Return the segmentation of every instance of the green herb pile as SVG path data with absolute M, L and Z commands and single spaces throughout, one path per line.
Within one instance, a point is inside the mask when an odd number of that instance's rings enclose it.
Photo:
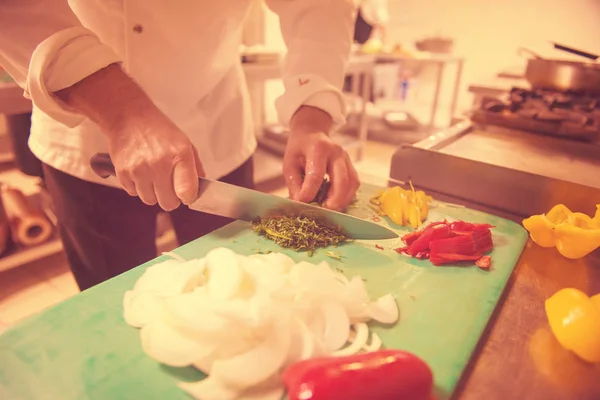
M 310 256 L 318 248 L 336 246 L 348 240 L 340 229 L 320 223 L 312 217 L 306 216 L 298 216 L 294 217 L 286 216 L 277 216 L 279 217 L 259 218 L 252 222 L 252 229 L 259 234 L 263 235 L 272 240 L 280 246 L 286 248 L 290 248 L 296 251 L 308 251 Z

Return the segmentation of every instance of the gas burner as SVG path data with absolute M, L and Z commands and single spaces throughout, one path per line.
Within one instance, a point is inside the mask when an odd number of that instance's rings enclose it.
M 514 87 L 504 99 L 492 98 L 484 98 L 479 109 L 474 111 L 472 117 L 473 121 L 528 131 L 578 140 L 593 141 L 600 136 L 600 96 L 590 96 L 579 92 L 560 92 L 549 90 L 528 90 Z

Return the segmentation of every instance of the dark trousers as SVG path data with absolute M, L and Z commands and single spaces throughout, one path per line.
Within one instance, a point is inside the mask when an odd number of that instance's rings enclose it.
M 130 196 L 122 190 L 85 181 L 59 171 L 47 165 L 43 165 L 44 178 L 47 189 L 52 199 L 58 222 L 58 227 L 70 266 L 80 290 L 84 290 L 127 271 L 156 257 L 157 250 L 155 244 L 157 215 L 160 211 L 159 206 L 147 206 L 137 197 Z M 169 214 L 170 215 L 179 244 L 183 245 L 231 222 L 231 220 L 223 217 L 193 211 L 183 204 Z M 235 171 L 220 180 L 243 187 L 253 187 L 253 163 L 251 158 Z

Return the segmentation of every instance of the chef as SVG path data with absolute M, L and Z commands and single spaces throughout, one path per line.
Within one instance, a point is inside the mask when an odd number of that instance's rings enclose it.
M 191 211 L 187 206 L 194 200 L 198 189 L 198 175 L 247 187 L 253 184 L 252 156 L 257 146 L 250 116 L 250 105 L 239 54 L 243 23 L 255 0 L 194 0 L 171 2 L 159 0 L 2 0 L 0 8 L 0 63 L 34 103 L 29 149 L 43 162 L 44 181 L 54 203 L 63 244 L 72 271 L 82 291 L 156 257 L 156 215 L 161 209 L 169 211 L 179 243 L 184 244 L 229 222 L 226 218 Z M 284 93 L 275 101 L 280 121 L 291 129 L 282 167 L 291 198 L 308 202 L 315 196 L 326 172 L 333 182 L 324 206 L 341 211 L 353 199 L 360 182 L 347 153 L 329 137 L 329 133 L 345 123 L 345 103 L 340 89 L 353 37 L 355 6 L 353 0 L 266 0 L 267 5 L 277 14 L 288 50 L 283 71 Z M 118 177 L 101 180 L 90 168 L 89 159 L 98 152 L 110 152 Z
M 360 0 L 355 24 L 354 37 L 354 41 L 359 44 L 364 44 L 370 40 L 377 40 L 382 41 L 385 37 L 386 30 L 389 20 L 389 9 L 388 0 Z

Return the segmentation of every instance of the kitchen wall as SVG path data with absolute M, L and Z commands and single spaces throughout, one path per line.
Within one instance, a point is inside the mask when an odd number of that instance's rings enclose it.
M 568 54 L 554 50 L 548 42 L 554 41 L 600 54 L 600 0 L 439 0 L 389 0 L 390 16 L 389 41 L 411 46 L 417 40 L 438 34 L 451 37 L 455 40 L 455 54 L 464 56 L 466 60 L 463 75 L 459 100 L 461 109 L 469 108 L 471 97 L 467 92 L 468 85 L 475 83 L 484 83 L 501 71 L 523 71 L 525 60 L 516 53 L 520 46 L 529 47 L 543 55 L 552 57 L 571 58 Z M 265 18 L 265 35 L 267 45 L 284 49 L 284 44 L 280 34 L 276 15 L 267 10 Z M 434 72 L 425 70 L 420 74 L 418 85 L 420 89 L 419 100 L 430 103 Z M 447 72 L 443 90 L 442 107 L 449 104 L 452 80 L 451 71 Z M 278 81 L 268 85 L 267 106 L 283 89 Z M 274 118 L 272 107 L 267 107 L 267 116 L 270 121 Z
M 600 54 L 600 0 L 453 0 L 389 0 L 391 18 L 389 35 L 392 40 L 410 44 L 423 37 L 438 34 L 454 38 L 455 42 L 455 53 L 462 55 L 466 58 L 461 96 L 462 105 L 468 105 L 469 97 L 463 94 L 470 83 L 482 83 L 502 70 L 523 70 L 526 62 L 517 53 L 517 49 L 521 46 L 529 47 L 544 56 L 571 58 L 568 54 L 554 50 L 548 41 L 554 41 Z

